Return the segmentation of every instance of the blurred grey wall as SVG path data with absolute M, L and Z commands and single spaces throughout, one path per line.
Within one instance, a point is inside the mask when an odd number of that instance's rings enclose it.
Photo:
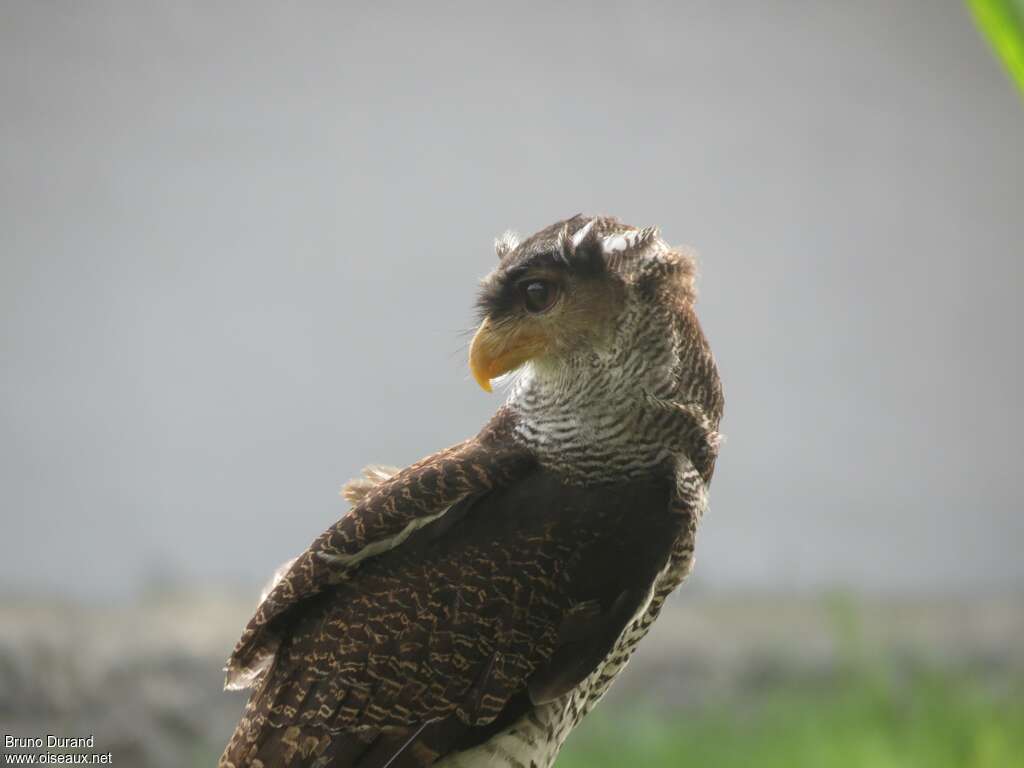
M 578 211 L 613 213 L 636 225 L 659 224 L 668 240 L 695 245 L 702 257 L 701 315 L 722 367 L 728 400 L 724 447 L 703 532 L 697 580 L 707 588 L 811 589 L 840 584 L 871 591 L 965 591 L 1024 588 L 1020 292 L 1024 286 L 1024 106 L 956 2 L 512 4 L 29 2 L 0 2 L 0 526 L 0 590 L 84 596 L 128 595 L 150 580 L 255 585 L 344 512 L 336 489 L 366 462 L 406 463 L 475 432 L 499 403 L 470 381 L 463 361 L 476 281 L 493 266 L 492 237 L 508 226 L 527 232 Z

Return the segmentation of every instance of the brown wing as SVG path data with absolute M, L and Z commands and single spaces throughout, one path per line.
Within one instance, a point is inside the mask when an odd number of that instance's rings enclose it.
M 412 533 L 403 544 L 362 563 L 350 579 L 325 589 L 288 613 L 274 664 L 251 702 L 221 765 L 288 765 L 426 767 L 440 756 L 479 743 L 526 713 L 537 702 L 563 693 L 597 665 L 649 593 L 655 575 L 666 563 L 681 520 L 668 514 L 670 483 L 645 482 L 587 488 L 563 485 L 553 474 L 535 467 L 511 483 L 462 502 L 437 521 Z
M 359 503 L 343 518 L 318 538 L 305 553 L 299 556 L 260 604 L 244 631 L 227 664 L 226 688 L 233 689 L 248 687 L 258 681 L 273 657 L 281 638 L 280 631 L 287 622 L 286 614 L 295 606 L 350 577 L 360 562 L 398 545 L 419 526 L 441 517 L 456 504 L 508 483 L 529 470 L 534 462 L 533 456 L 516 445 L 509 437 L 510 423 L 508 414 L 500 412 L 477 437 L 428 457 L 364 492 Z

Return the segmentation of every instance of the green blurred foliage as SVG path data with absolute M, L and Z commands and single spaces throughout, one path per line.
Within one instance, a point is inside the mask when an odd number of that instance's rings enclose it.
M 929 660 L 925 652 L 889 659 L 866 641 L 856 601 L 839 592 L 824 598 L 823 607 L 830 620 L 839 665 L 830 678 L 794 680 L 741 696 L 675 712 L 655 711 L 620 713 L 598 709 L 570 737 L 555 768 L 670 768 L 696 766 L 703 768 L 909 768 L 1024 768 L 1024 679 L 983 682 L 969 670 L 954 670 Z
M 967 4 L 979 29 L 987 39 L 990 45 L 1024 95 L 1024 0 L 967 0 Z
M 911 681 L 888 679 L 880 686 L 876 677 L 851 679 L 831 690 L 778 691 L 749 706 L 722 706 L 700 711 L 684 711 L 671 716 L 655 712 L 625 718 L 598 711 L 570 737 L 556 768 L 592 768 L 700 766 L 704 768 L 795 768 L 1024 768 L 1024 697 L 1021 690 L 999 694 L 980 690 L 970 681 L 919 669 Z

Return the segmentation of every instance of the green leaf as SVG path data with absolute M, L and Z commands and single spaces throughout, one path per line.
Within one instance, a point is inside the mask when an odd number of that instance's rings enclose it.
M 978 27 L 1019 88 L 1024 96 L 1024 0 L 967 0 L 967 5 Z

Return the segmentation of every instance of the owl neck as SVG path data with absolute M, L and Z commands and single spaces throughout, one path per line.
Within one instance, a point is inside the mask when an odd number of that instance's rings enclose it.
M 680 394 L 678 340 L 664 317 L 647 318 L 636 310 L 625 313 L 614 342 L 605 350 L 563 360 L 556 364 L 527 363 L 510 393 L 507 405 L 516 416 L 515 437 L 529 448 L 544 465 L 562 474 L 569 482 L 607 482 L 645 476 L 671 463 L 680 450 L 670 405 Z

